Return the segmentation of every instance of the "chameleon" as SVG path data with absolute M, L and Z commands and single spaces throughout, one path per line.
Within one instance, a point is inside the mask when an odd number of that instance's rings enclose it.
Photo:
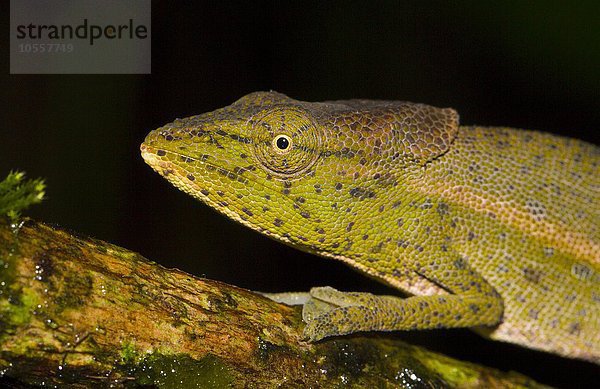
M 310 253 L 336 259 L 403 292 L 405 296 L 379 296 L 368 293 L 343 292 L 330 287 L 313 287 L 303 302 L 304 338 L 313 342 L 329 337 L 365 331 L 386 331 L 468 327 L 487 338 L 600 364 L 600 147 L 578 140 L 536 131 L 499 127 L 461 126 L 456 110 L 408 102 L 359 99 L 305 103 L 273 91 L 250 93 L 224 108 L 175 121 L 148 133 L 140 149 L 145 162 L 175 186 L 232 219 L 271 238 Z

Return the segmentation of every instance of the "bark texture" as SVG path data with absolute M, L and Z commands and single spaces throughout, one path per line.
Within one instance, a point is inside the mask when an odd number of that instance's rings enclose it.
M 75 387 L 103 386 L 210 387 L 443 387 L 534 387 L 539 385 L 520 374 L 503 372 L 455 360 L 401 342 L 390 336 L 365 335 L 339 338 L 312 344 L 302 341 L 302 323 L 299 309 L 276 303 L 255 293 L 216 281 L 197 278 L 178 270 L 168 269 L 149 261 L 138 254 L 102 241 L 80 236 L 52 226 L 28 220 L 17 226 L 0 220 L 0 376 L 3 383 L 15 387 L 31 385 L 53 385 Z

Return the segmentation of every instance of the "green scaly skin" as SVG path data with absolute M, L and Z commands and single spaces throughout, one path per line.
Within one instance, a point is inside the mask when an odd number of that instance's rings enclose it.
M 329 287 L 313 288 L 304 307 L 305 335 L 310 341 L 359 331 L 420 329 L 446 327 L 473 327 L 487 337 L 576 358 L 600 363 L 600 148 L 584 142 L 537 132 L 505 128 L 459 127 L 456 111 L 407 102 L 358 100 L 312 103 L 297 101 L 275 92 L 258 92 L 247 95 L 230 106 L 198 116 L 177 120 L 150 133 L 140 148 L 147 163 L 177 187 L 246 226 L 299 249 L 337 259 L 412 295 L 407 298 L 341 292 Z

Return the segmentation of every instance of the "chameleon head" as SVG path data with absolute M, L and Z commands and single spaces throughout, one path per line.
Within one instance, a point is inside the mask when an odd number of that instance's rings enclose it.
M 141 146 L 142 158 L 156 171 L 177 187 L 237 221 L 250 227 L 287 242 L 295 241 L 298 234 L 297 225 L 306 225 L 311 217 L 305 206 L 306 199 L 312 195 L 305 193 L 309 184 L 312 194 L 316 195 L 314 187 L 306 182 L 308 177 L 314 177 L 314 169 L 320 157 L 323 132 L 311 114 L 286 96 L 273 92 L 257 92 L 244 97 L 228 107 L 200 115 L 175 121 L 149 133 Z M 291 225 L 295 225 L 293 238 L 289 232 Z
M 349 231 L 362 237 L 369 233 L 371 219 L 381 213 L 373 212 L 393 204 L 391 187 L 402 186 L 401 176 L 419 168 L 422 161 L 443 152 L 456 129 L 457 117 L 453 111 L 419 105 L 378 103 L 379 111 L 367 106 L 368 101 L 354 100 L 342 102 L 310 103 L 297 101 L 275 92 L 255 92 L 244 97 L 227 107 L 208 113 L 175 121 L 149 133 L 141 147 L 142 156 L 150 166 L 177 187 L 237 221 L 265 234 L 309 251 L 327 255 L 348 254 L 353 242 L 348 239 Z M 444 136 L 433 136 L 428 129 L 439 131 Z

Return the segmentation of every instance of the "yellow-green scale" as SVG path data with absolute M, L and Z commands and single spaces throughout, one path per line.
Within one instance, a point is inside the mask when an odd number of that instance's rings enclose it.
M 498 327 L 480 330 L 493 338 L 567 354 L 574 348 L 585 355 L 597 355 L 600 342 L 600 278 L 598 272 L 600 230 L 597 223 L 600 218 L 598 175 L 599 152 L 597 147 L 578 141 L 537 132 L 500 128 L 461 127 L 452 149 L 429 168 L 423 186 L 428 193 L 437 194 L 451 205 L 449 214 L 456 219 L 457 228 L 453 235 L 455 249 L 465 255 L 474 268 L 512 305 L 506 303 L 502 322 Z

